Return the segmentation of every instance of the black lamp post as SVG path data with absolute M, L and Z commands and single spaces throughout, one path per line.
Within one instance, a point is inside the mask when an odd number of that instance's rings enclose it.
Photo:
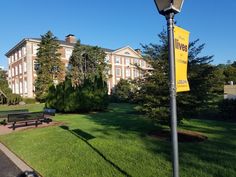
M 177 116 L 176 97 L 176 93 L 175 72 L 175 66 L 174 57 L 175 59 L 174 52 L 174 30 L 173 32 L 174 26 L 174 15 L 180 12 L 183 4 L 184 0 L 154 0 L 155 3 L 160 14 L 166 17 L 167 22 L 168 40 L 168 44 L 169 72 L 169 81 L 170 97 L 171 117 L 171 129 L 172 149 L 172 159 L 173 173 L 173 177 L 179 177 L 179 168 L 178 149 L 178 145 L 177 124 Z

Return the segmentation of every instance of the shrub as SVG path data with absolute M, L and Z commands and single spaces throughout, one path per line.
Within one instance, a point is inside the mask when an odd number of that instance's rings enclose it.
M 84 84 L 75 88 L 72 87 L 71 81 L 72 80 L 68 79 L 67 80 L 62 83 L 61 83 L 55 87 L 54 86 L 50 87 L 48 96 L 47 97 L 45 106 L 49 108 L 54 108 L 59 112 L 79 112 L 100 111 L 106 109 L 108 105 L 108 103 L 107 84 L 100 79 L 96 79 L 93 83 L 87 80 L 84 81 Z
M 219 108 L 221 117 L 223 117 L 223 119 L 232 119 L 230 120 L 235 119 L 236 121 L 236 99 L 226 99 L 222 100 L 219 104 Z
M 24 98 L 23 101 L 27 104 L 35 104 L 36 102 L 37 101 L 33 98 Z
M 8 105 L 14 105 L 19 104 L 20 101 L 22 101 L 22 97 L 20 95 L 16 94 L 11 94 L 9 95 L 8 96 L 7 101 Z
M 118 83 L 114 88 L 112 93 L 111 94 L 111 101 L 114 102 L 131 102 L 132 98 L 132 91 L 130 82 L 127 80 L 121 79 Z

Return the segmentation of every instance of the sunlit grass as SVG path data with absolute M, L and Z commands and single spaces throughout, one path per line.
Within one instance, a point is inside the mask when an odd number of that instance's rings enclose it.
M 0 140 L 45 177 L 76 177 L 84 176 L 88 177 L 92 176 L 97 177 L 123 176 L 144 177 L 154 176 L 167 177 L 171 176 L 171 149 L 170 142 L 153 138 L 148 136 L 148 132 L 159 129 L 161 127 L 155 126 L 142 115 L 135 114 L 132 105 L 126 104 L 112 104 L 109 108 L 107 112 L 83 115 L 77 114 L 58 114 L 55 118 L 55 120 L 64 122 L 64 126 L 58 127 L 38 128 L 14 133 L 7 135 L 1 136 Z M 183 121 L 184 123 L 181 128 L 200 132 L 208 137 L 207 141 L 199 143 L 179 143 L 180 159 L 180 176 L 185 177 L 236 177 L 236 142 L 235 138 L 236 130 L 236 125 L 231 123 L 226 123 L 214 121 L 196 120 Z

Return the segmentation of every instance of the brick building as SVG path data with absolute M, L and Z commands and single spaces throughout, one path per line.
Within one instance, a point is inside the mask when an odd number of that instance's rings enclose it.
M 38 47 L 41 40 L 40 38 L 25 38 L 17 44 L 5 54 L 8 60 L 8 80 L 9 86 L 13 92 L 19 94 L 23 97 L 34 98 L 34 82 L 36 77 L 36 73 L 34 69 L 34 64 Z M 140 77 L 142 73 L 133 65 L 138 64 L 142 68 L 146 70 L 151 69 L 144 60 L 143 60 L 139 50 L 135 50 L 128 46 L 114 50 L 108 49 L 103 49 L 106 54 L 105 60 L 111 65 L 111 69 L 109 73 L 112 77 L 108 79 L 108 93 L 110 93 L 111 89 L 118 83 L 121 78 L 125 79 L 129 78 L 133 79 L 137 77 Z M 65 41 L 61 40 L 58 41 L 61 47 L 59 51 L 61 54 L 61 58 L 66 68 L 68 65 L 69 59 L 72 53 L 75 42 L 76 44 L 76 39 L 74 35 L 69 34 L 66 37 Z

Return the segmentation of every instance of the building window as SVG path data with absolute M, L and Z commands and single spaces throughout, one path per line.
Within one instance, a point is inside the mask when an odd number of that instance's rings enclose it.
M 145 67 L 145 61 L 143 60 L 141 60 L 141 67 Z
M 139 59 L 134 59 L 134 64 L 140 65 L 139 64 Z
M 37 44 L 33 44 L 33 55 L 36 55 L 38 51 L 39 46 Z
M 14 56 L 13 55 L 9 58 L 11 58 L 11 63 L 15 62 L 14 61 Z
M 19 74 L 23 73 L 22 72 L 22 64 L 19 64 Z
M 22 53 L 20 49 L 18 52 L 19 58 L 23 57 L 22 56 Z
M 130 69 L 128 68 L 126 68 L 126 77 L 130 77 Z
M 19 94 L 19 85 L 17 81 L 15 84 L 15 93 L 18 94 Z
M 24 93 L 27 93 L 27 80 L 24 80 Z
M 121 68 L 116 68 L 116 76 L 121 76 Z
M 15 75 L 18 75 L 18 66 L 16 66 L 15 69 Z
M 11 58 L 8 58 L 8 64 L 11 64 Z
M 12 76 L 14 76 L 14 68 L 12 68 Z
M 120 64 L 121 62 L 120 57 L 116 56 L 115 58 L 115 62 L 116 64 Z
M 25 60 L 24 63 L 24 67 L 23 65 L 24 71 L 25 73 L 27 70 L 27 66 Z
M 15 53 L 15 62 L 17 59 L 17 53 Z
M 136 69 L 134 69 L 134 75 L 135 79 L 137 77 L 139 77 L 139 71 Z
M 65 58 L 69 60 L 72 54 L 72 49 L 65 49 Z
M 23 92 L 23 86 L 21 81 L 20 83 L 20 94 L 24 93 Z
M 27 55 L 26 54 L 26 47 L 24 47 L 22 48 L 23 56 Z
M 130 58 L 126 58 L 126 65 L 130 65 Z

